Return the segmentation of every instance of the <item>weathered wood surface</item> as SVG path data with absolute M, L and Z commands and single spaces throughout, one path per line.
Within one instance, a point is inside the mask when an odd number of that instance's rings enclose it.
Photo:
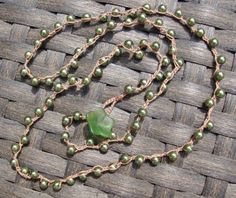
M 38 197 L 47 198 L 72 198 L 76 197 L 89 198 L 144 198 L 148 197 L 163 198 L 199 198 L 203 197 L 224 198 L 231 198 L 236 197 L 236 20 L 236 0 L 230 0 L 120 0 L 0 0 L 0 155 L 0 198 L 34 198 Z M 33 108 L 41 104 L 50 92 L 42 87 L 35 89 L 20 77 L 19 71 L 24 59 L 23 55 L 26 50 L 32 49 L 34 39 L 38 38 L 40 28 L 46 27 L 51 28 L 56 20 L 63 20 L 66 14 L 73 14 L 79 17 L 88 12 L 94 16 L 118 6 L 123 10 L 141 5 L 148 1 L 153 7 L 165 2 L 171 11 L 181 7 L 185 16 L 193 16 L 198 20 L 198 25 L 206 29 L 206 34 L 210 37 L 218 37 L 220 42 L 219 52 L 227 57 L 227 63 L 222 67 L 225 73 L 225 79 L 221 83 L 226 92 L 226 97 L 218 103 L 212 117 L 216 127 L 211 132 L 205 133 L 205 138 L 194 147 L 193 153 L 188 156 L 183 156 L 174 163 L 170 164 L 166 162 L 157 167 L 152 167 L 147 164 L 138 169 L 131 165 L 123 167 L 114 174 L 107 174 L 98 179 L 90 177 L 83 185 L 78 180 L 73 187 L 65 186 L 60 192 L 56 193 L 51 189 L 41 192 L 37 183 L 22 180 L 10 167 L 9 162 L 11 158 L 10 146 L 13 142 L 17 142 L 24 128 L 23 123 L 24 116 L 33 114 Z M 105 165 L 117 160 L 120 153 L 136 154 L 141 152 L 145 154 L 167 150 L 183 144 L 200 124 L 204 118 L 204 111 L 202 105 L 203 100 L 212 93 L 212 76 L 213 60 L 211 54 L 204 44 L 196 39 L 181 26 L 174 21 L 164 17 L 165 27 L 176 29 L 178 53 L 186 60 L 186 64 L 179 72 L 170 84 L 167 93 L 151 104 L 148 117 L 144 122 L 142 128 L 131 146 L 117 145 L 112 145 L 110 151 L 104 156 L 97 151 L 88 150 L 68 159 L 65 153 L 66 147 L 60 143 L 60 135 L 63 130 L 61 119 L 65 114 L 69 114 L 76 110 L 86 112 L 100 107 L 105 100 L 120 93 L 124 85 L 129 84 L 136 85 L 139 80 L 151 74 L 157 66 L 156 60 L 149 56 L 138 62 L 123 56 L 105 68 L 103 77 L 98 81 L 92 82 L 89 89 L 75 92 L 71 90 L 56 100 L 54 110 L 46 112 L 44 117 L 34 127 L 30 135 L 31 141 L 29 148 L 25 149 L 20 158 L 22 164 L 38 170 L 51 178 L 61 177 L 98 164 Z M 50 40 L 44 47 L 30 66 L 35 75 L 49 75 L 56 71 L 71 58 L 75 48 L 83 45 L 87 37 L 93 35 L 96 26 L 86 26 L 82 29 L 78 27 L 70 28 Z M 113 36 L 109 35 L 104 37 L 86 56 L 79 60 L 80 66 L 76 72 L 77 77 L 82 77 L 89 73 L 98 58 L 106 54 L 118 43 L 130 37 L 137 44 L 141 38 L 146 38 L 152 41 L 158 39 L 154 30 L 147 27 L 137 27 L 137 29 L 116 32 Z M 116 121 L 115 131 L 118 135 L 122 135 L 143 101 L 144 94 L 140 94 L 117 104 L 112 114 Z M 85 125 L 75 125 L 70 128 L 70 134 L 74 137 L 73 142 L 84 143 L 83 131 L 87 129 Z M 160 51 L 164 51 L 168 48 L 165 43 Z M 151 87 L 156 90 L 157 85 Z

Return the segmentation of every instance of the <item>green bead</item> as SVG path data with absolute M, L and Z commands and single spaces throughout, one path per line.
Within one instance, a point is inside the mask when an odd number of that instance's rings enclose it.
M 99 149 L 101 153 L 107 153 L 108 151 L 108 147 L 109 149 L 108 144 L 102 144 Z
M 65 142 L 65 141 L 69 140 L 70 136 L 68 132 L 63 132 L 61 135 L 60 140 L 61 138 L 61 142 Z
M 104 31 L 103 28 L 99 27 L 98 26 L 95 30 L 96 35 L 101 35 L 103 32 Z
M 214 101 L 210 98 L 206 100 L 205 101 L 204 103 L 207 108 L 210 108 L 214 106 Z
M 30 174 L 29 173 L 29 168 L 27 167 L 22 167 L 21 170 L 22 173 L 26 175 Z
M 172 74 L 172 72 L 170 71 L 165 71 L 164 73 L 164 77 L 168 79 L 171 78 Z
M 62 124 L 63 126 L 67 126 L 71 123 L 71 119 L 69 117 L 65 116 L 62 118 Z
M 83 173 L 79 175 L 79 179 L 81 182 L 85 182 L 87 180 L 87 176 Z
M 160 43 L 156 41 L 152 43 L 151 46 L 152 50 L 157 51 L 160 49 Z
M 155 77 L 157 81 L 161 81 L 165 78 L 164 77 L 163 73 L 159 72 L 156 76 L 157 77 Z
M 54 86 L 54 91 L 56 92 L 60 92 L 63 88 L 61 83 L 55 83 Z
M 68 69 L 64 68 L 60 70 L 60 76 L 65 78 L 66 77 L 68 76 Z
M 161 86 L 161 90 L 162 88 L 163 93 L 167 91 L 168 87 L 166 84 L 162 83 Z
M 32 122 L 32 118 L 30 116 L 26 116 L 24 119 L 24 124 L 27 125 L 31 124 Z
M 38 47 L 43 43 L 39 40 L 37 38 L 34 42 L 34 46 L 37 47 Z
M 81 113 L 79 111 L 75 111 L 73 114 L 73 118 L 75 121 L 79 121 L 81 116 Z
M 76 150 L 77 149 L 73 146 L 69 146 L 68 145 L 67 150 L 66 152 L 68 156 L 73 156 L 75 154 Z
M 141 117 L 145 117 L 147 114 L 147 109 L 143 108 L 140 108 L 138 111 L 138 115 Z
M 13 170 L 14 168 L 15 170 L 17 163 L 18 165 L 18 160 L 16 159 L 12 159 L 10 162 L 10 164 Z
M 60 191 L 62 186 L 60 181 L 55 181 L 52 185 L 53 190 L 57 192 Z
M 145 13 L 140 13 L 138 17 L 138 21 L 141 23 L 144 23 L 146 21 L 147 17 Z
M 145 95 L 146 99 L 151 100 L 153 99 L 154 95 L 153 91 L 149 90 L 148 90 Z
M 39 185 L 41 190 L 46 190 L 48 187 L 48 182 L 44 180 L 40 181 L 40 184 Z
M 215 80 L 220 81 L 224 79 L 224 73 L 221 71 L 216 71 L 214 75 Z
M 19 144 L 13 144 L 11 147 L 12 152 L 15 153 L 19 151 L 20 149 L 20 148 Z
M 194 18 L 193 17 L 189 17 L 187 20 L 187 25 L 191 27 L 195 25 L 196 22 Z
M 101 22 L 107 22 L 108 18 L 108 16 L 106 15 L 101 15 L 99 19 L 100 19 Z
M 35 114 L 35 116 L 40 117 L 42 117 L 44 114 L 44 112 L 42 108 L 38 107 L 39 108 L 36 108 L 34 112 Z
M 110 30 L 115 29 L 117 25 L 117 23 L 115 21 L 111 20 L 107 22 L 107 28 Z
M 139 84 L 141 86 L 145 86 L 147 84 L 147 80 L 145 79 L 140 79 Z
M 134 44 L 132 40 L 126 40 L 124 43 L 124 45 L 125 47 L 130 49 L 131 48 L 132 48 Z
M 68 23 L 69 22 L 73 22 L 75 20 L 75 16 L 71 15 L 68 15 L 67 18 Z
M 146 3 L 142 6 L 144 10 L 150 11 L 151 9 L 151 5 L 147 3 Z
M 171 29 L 170 28 L 167 32 L 167 33 L 169 36 L 174 37 L 176 36 L 176 34 L 175 30 Z
M 99 59 L 99 63 L 101 67 L 102 65 L 104 67 L 108 65 L 109 63 L 109 59 L 107 57 L 103 57 Z
M 198 28 L 196 31 L 196 36 L 200 38 L 202 38 L 204 36 L 205 32 L 206 31 L 202 28 Z
M 79 66 L 77 61 L 75 60 L 74 60 L 70 62 L 70 67 L 74 69 L 77 69 L 78 67 Z
M 162 4 L 158 7 L 158 11 L 163 13 L 167 11 L 167 6 L 163 4 Z
M 89 85 L 91 83 L 91 79 L 88 77 L 84 77 L 82 81 L 85 86 Z
M 72 178 L 70 178 L 66 180 L 67 185 L 69 186 L 73 186 L 75 184 L 75 180 Z
M 176 54 L 176 48 L 172 46 L 170 46 L 168 50 L 168 54 L 171 55 Z
M 164 57 L 162 61 L 162 65 L 165 66 L 169 66 L 170 62 L 170 59 L 166 57 Z
M 95 167 L 93 171 L 93 172 L 96 177 L 100 177 L 102 174 L 102 168 L 98 167 Z
M 134 93 L 134 87 L 131 85 L 126 85 L 124 88 L 124 93 L 126 94 L 130 94 Z
M 40 31 L 40 35 L 44 38 L 48 36 L 49 35 L 49 31 L 47 29 L 43 29 Z
M 160 163 L 160 158 L 158 157 L 152 157 L 151 160 L 151 165 L 156 166 Z
M 77 78 L 74 76 L 70 76 L 68 80 L 68 81 L 70 85 L 74 85 L 77 81 Z
M 94 40 L 95 41 L 93 37 L 89 37 L 88 39 L 87 37 L 87 43 L 90 45 L 94 44 Z
M 129 133 L 125 135 L 124 139 L 124 143 L 129 145 L 132 144 L 134 138 L 133 137 L 130 133 Z
M 171 152 L 167 154 L 169 155 L 167 155 L 170 161 L 175 161 L 177 159 L 178 155 L 178 153 L 174 151 Z
M 54 22 L 54 28 L 57 29 L 62 28 L 62 24 L 60 22 L 56 22 L 55 24 Z
M 48 108 L 53 107 L 54 103 L 53 105 L 53 99 L 49 98 L 48 97 L 45 101 L 45 104 Z
M 217 62 L 222 65 L 223 64 L 226 62 L 226 58 L 222 55 L 219 55 L 217 58 Z
M 26 54 L 24 55 L 26 59 L 30 59 L 32 56 L 33 55 L 32 52 L 28 51 L 24 53 Z
M 219 44 L 219 43 L 218 39 L 214 38 L 213 38 L 209 40 L 209 44 L 210 48 L 214 48 L 218 46 Z
M 222 98 L 226 95 L 225 94 L 224 90 L 220 89 L 219 89 L 217 90 L 216 91 L 216 95 L 218 98 Z
M 130 156 L 126 154 L 122 154 L 120 157 L 120 161 L 125 164 L 125 163 L 129 162 L 130 158 Z
M 134 121 L 132 124 L 132 129 L 137 130 L 138 130 L 142 127 L 141 126 L 139 121 Z
M 122 49 L 118 47 L 117 47 L 115 52 L 115 56 L 120 56 L 122 53 Z
M 140 39 L 139 46 L 141 48 L 146 48 L 148 44 L 148 43 L 147 39 L 142 39 L 141 41 Z
M 88 146 L 93 146 L 94 144 L 94 143 L 93 139 L 88 139 L 86 143 Z
M 144 56 L 144 52 L 141 50 L 137 50 L 134 54 L 135 58 L 139 60 L 142 60 Z
M 34 180 L 38 179 L 39 175 L 37 171 L 32 171 L 31 174 L 31 178 Z
M 144 162 L 145 161 L 144 156 L 140 155 L 139 155 L 137 156 L 136 156 L 134 161 L 136 165 L 141 166 Z
M 154 23 L 156 24 L 154 25 L 161 26 L 163 25 L 163 20 L 159 18 L 157 18 Z
M 195 141 L 196 139 L 197 141 L 202 139 L 203 137 L 203 133 L 201 131 L 197 130 L 194 134 Z
M 80 54 L 84 51 L 79 47 L 78 47 L 74 50 L 74 54 Z
M 117 137 L 116 133 L 112 132 L 111 135 L 110 139 L 116 139 Z
M 29 74 L 28 73 L 27 69 L 23 68 L 20 70 L 20 75 L 23 77 L 25 77 Z
M 94 72 L 93 75 L 96 77 L 101 77 L 103 73 L 103 70 L 101 68 L 97 67 Z
M 110 166 L 109 164 L 109 171 L 110 173 L 114 173 L 117 169 L 117 168 L 115 164 L 111 164 Z
M 53 80 L 50 78 L 46 78 L 45 80 L 45 84 L 50 87 L 51 86 L 53 85 Z
M 30 141 L 28 136 L 24 135 L 22 135 L 21 138 L 21 143 L 24 145 L 28 145 Z
M 183 58 L 178 58 L 177 61 L 178 64 L 181 68 L 183 66 L 184 62 Z
M 118 8 L 113 8 L 112 11 L 112 15 L 119 15 L 120 11 L 120 9 Z
M 193 152 L 192 151 L 192 144 L 186 144 L 183 148 L 184 152 L 189 153 Z
M 212 130 L 214 127 L 214 123 L 212 121 L 208 121 L 206 128 L 209 130 Z
M 174 14 L 175 16 L 179 18 L 182 17 L 182 11 L 179 9 L 177 9 Z
M 36 87 L 40 84 L 40 80 L 35 77 L 34 76 L 31 80 L 31 85 L 35 87 Z
M 90 19 L 91 17 L 92 16 L 88 13 L 84 13 L 82 16 L 83 19 Z

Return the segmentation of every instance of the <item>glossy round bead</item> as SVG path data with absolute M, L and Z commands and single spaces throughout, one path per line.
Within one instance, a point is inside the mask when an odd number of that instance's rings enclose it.
M 39 40 L 37 38 L 34 42 L 34 46 L 37 47 L 38 47 L 43 43 Z
M 184 64 L 184 62 L 183 58 L 178 58 L 177 61 L 178 64 L 181 68 Z
M 90 45 L 94 44 L 94 38 L 93 37 L 89 37 L 88 39 L 87 37 L 87 43 Z
M 179 9 L 177 9 L 174 14 L 175 16 L 179 18 L 183 16 L 182 11 Z
M 16 143 L 12 145 L 11 148 L 12 152 L 14 153 L 18 152 L 20 148 L 19 144 L 16 144 Z
M 176 48 L 172 46 L 170 46 L 168 50 L 168 54 L 171 55 L 175 54 L 176 52 Z
M 117 25 L 117 23 L 115 21 L 111 20 L 107 22 L 107 28 L 110 30 L 115 29 Z
M 43 29 L 40 31 L 40 35 L 45 38 L 46 37 L 49 35 L 49 31 L 47 29 Z
M 226 58 L 222 55 L 219 55 L 217 58 L 217 62 L 220 64 L 224 64 L 226 62 Z
M 158 7 L 158 11 L 163 13 L 167 11 L 167 6 L 163 4 L 162 4 Z
M 73 114 L 73 120 L 78 121 L 81 119 L 81 113 L 79 111 L 75 111 Z
M 98 26 L 95 30 L 96 35 L 101 35 L 103 32 L 104 31 L 103 28 L 99 27 Z
M 138 50 L 134 53 L 134 57 L 139 60 L 142 60 L 144 56 L 144 52 L 142 50 Z
M 170 28 L 167 32 L 167 33 L 169 36 L 174 37 L 176 36 L 176 34 L 175 30 L 171 29 Z
M 67 126 L 71 123 L 71 119 L 69 117 L 65 116 L 62 118 L 62 124 L 63 126 Z
M 23 68 L 20 70 L 20 75 L 23 77 L 25 77 L 29 74 L 28 73 L 27 69 Z
M 103 70 L 101 68 L 97 67 L 94 72 L 93 75 L 96 77 L 101 77 L 103 74 Z
M 120 9 L 118 8 L 113 8 L 112 10 L 112 14 L 115 15 L 119 15 L 120 11 Z
M 22 167 L 21 170 L 22 173 L 26 175 L 30 174 L 29 173 L 29 168 L 27 167 Z
M 111 164 L 110 166 L 109 164 L 109 171 L 110 173 L 114 173 L 117 169 L 117 168 L 115 164 Z
M 62 186 L 60 181 L 55 181 L 52 185 L 53 190 L 57 192 L 58 191 L 60 191 Z
M 67 19 L 68 22 L 73 22 L 75 20 L 75 16 L 71 15 L 68 15 L 66 19 Z
M 184 152 L 189 153 L 193 152 L 192 151 L 192 145 L 190 144 L 186 144 L 183 148 Z
M 168 87 L 166 84 L 162 83 L 160 88 L 161 88 L 163 93 L 165 93 L 167 91 Z
M 145 93 L 145 95 L 146 99 L 150 100 L 153 99 L 154 95 L 153 91 L 149 90 Z
M 142 127 L 141 126 L 139 121 L 134 121 L 132 124 L 132 129 L 137 130 L 138 130 Z
M 168 79 L 171 78 L 172 74 L 172 72 L 170 71 L 165 71 L 164 73 L 164 77 Z
M 157 77 L 155 77 L 157 81 L 162 81 L 164 77 L 163 73 L 159 72 L 156 76 Z
M 196 36 L 200 38 L 202 38 L 205 34 L 205 30 L 202 28 L 198 28 L 196 31 Z
M 124 42 L 124 46 L 127 48 L 132 48 L 134 44 L 132 40 L 127 40 Z
M 189 17 L 187 20 L 188 27 L 189 26 L 191 27 L 194 26 L 196 22 L 194 18 L 193 17 Z
M 147 80 L 145 79 L 140 79 L 139 84 L 141 86 L 143 86 L 147 84 Z
M 122 53 L 122 49 L 119 47 L 117 47 L 115 52 L 115 56 L 120 56 Z
M 142 6 L 144 10 L 150 11 L 151 9 L 151 5 L 147 3 L 146 3 Z
M 112 132 L 110 138 L 111 139 L 116 139 L 117 137 L 116 133 Z
M 102 144 L 99 149 L 101 153 L 107 153 L 109 148 L 108 145 L 109 144 Z
M 74 85 L 77 81 L 77 78 L 74 76 L 70 76 L 68 80 L 68 81 L 70 85 Z
M 62 28 L 62 24 L 60 22 L 56 22 L 54 25 L 54 28 L 57 29 Z
M 140 155 L 139 155 L 137 156 L 136 156 L 134 161 L 136 165 L 141 166 L 144 162 L 145 161 L 144 156 Z
M 209 44 L 210 48 L 214 48 L 218 46 L 219 44 L 219 43 L 218 39 L 214 38 L 213 38 L 209 40 Z
M 128 94 L 132 94 L 134 91 L 134 87 L 131 85 L 126 85 L 124 88 L 124 93 Z
M 64 132 L 62 133 L 60 138 L 62 142 L 69 140 L 70 136 L 68 132 Z
M 175 161 L 177 159 L 178 155 L 178 153 L 174 151 L 171 152 L 167 154 L 169 155 L 167 155 L 170 161 Z
M 88 77 L 84 77 L 82 81 L 85 86 L 89 85 L 91 83 L 91 79 Z
M 34 112 L 35 114 L 35 116 L 40 117 L 42 117 L 44 114 L 44 112 L 42 108 L 38 107 L 39 108 L 36 108 Z
M 138 17 L 139 24 L 140 23 L 144 23 L 146 21 L 147 17 L 145 13 L 140 13 Z
M 156 166 L 160 163 L 160 158 L 158 157 L 152 157 L 151 160 L 151 165 Z
M 216 96 L 219 98 L 223 98 L 225 95 L 225 93 L 223 89 L 220 89 L 216 90 Z
M 219 71 L 215 72 L 214 76 L 215 80 L 220 81 L 224 79 L 224 73 L 222 71 Z
M 104 67 L 108 65 L 109 63 L 109 59 L 105 57 L 103 57 L 99 59 L 99 63 L 101 67 L 102 65 Z
M 69 180 L 68 178 L 66 182 L 68 186 L 73 186 L 75 184 L 75 180 L 73 178 L 69 178 Z
M 28 145 L 30 141 L 28 136 L 24 135 L 22 135 L 21 138 L 21 143 L 24 145 Z
M 36 87 L 40 84 L 40 80 L 38 78 L 34 77 L 31 79 L 31 85 L 35 87 Z
M 202 139 L 203 137 L 203 133 L 201 131 L 197 130 L 194 134 L 195 141 L 196 139 L 197 141 Z
M 170 59 L 166 57 L 164 57 L 162 61 L 162 65 L 164 66 L 168 66 L 170 63 Z
M 141 117 L 145 117 L 147 114 L 147 109 L 143 108 L 140 108 L 138 111 L 138 115 Z
M 38 179 L 39 175 L 37 171 L 32 171 L 31 174 L 31 178 L 34 180 Z
M 60 70 L 60 76 L 65 78 L 66 77 L 68 76 L 68 69 L 64 68 Z
M 106 15 L 101 15 L 99 18 L 101 22 L 107 22 L 108 18 L 108 16 Z
M 75 153 L 76 152 L 76 148 L 73 146 L 68 146 L 67 148 L 67 152 L 66 152 L 68 156 L 73 156 Z
M 83 173 L 79 175 L 79 179 L 81 182 L 85 182 L 87 178 L 87 176 Z
M 93 172 L 96 177 L 100 177 L 102 175 L 102 171 L 101 167 L 95 167 L 93 171 Z
M 75 60 L 74 60 L 70 62 L 70 67 L 74 69 L 77 69 L 78 67 L 79 66 L 77 61 Z
M 157 18 L 154 23 L 156 24 L 154 25 L 161 26 L 163 25 L 163 20 L 159 18 Z
M 148 44 L 148 43 L 147 39 L 142 39 L 141 41 L 140 39 L 139 46 L 141 48 L 146 48 Z
M 208 121 L 206 128 L 209 130 L 212 130 L 214 127 L 214 123 L 212 121 Z
M 48 97 L 45 101 L 45 104 L 48 108 L 53 107 L 54 103 L 53 105 L 53 99 L 49 98 Z
M 44 180 L 40 181 L 39 185 L 41 190 L 46 190 L 48 187 L 48 182 Z
M 10 162 L 11 167 L 14 169 L 15 169 L 17 164 L 18 164 L 18 160 L 16 159 L 12 159 Z
M 120 157 L 120 161 L 123 163 L 125 163 L 129 162 L 130 158 L 130 156 L 126 154 L 122 154 Z
M 132 144 L 134 138 L 133 137 L 129 132 L 127 135 L 126 133 L 126 136 L 124 138 L 124 143 L 128 144 L 128 145 Z
M 92 16 L 88 13 L 84 13 L 82 16 L 83 19 L 90 19 L 91 17 Z
M 28 51 L 24 53 L 26 54 L 24 55 L 26 59 L 30 59 L 32 56 L 33 55 L 32 52 Z
M 53 85 L 53 81 L 52 78 L 46 78 L 45 81 L 45 85 L 49 87 Z
M 24 119 L 24 124 L 27 125 L 31 124 L 32 122 L 32 118 L 30 116 L 26 116 Z
M 56 92 L 60 92 L 63 88 L 61 83 L 55 83 L 54 86 L 54 91 Z
M 74 54 L 81 54 L 83 52 L 82 48 L 78 47 L 76 49 L 75 47 Z
M 86 142 L 87 145 L 89 146 L 93 146 L 94 144 L 94 143 L 93 139 L 88 139 Z
M 214 101 L 213 100 L 209 98 L 210 99 L 205 100 L 205 102 L 204 103 L 207 108 L 210 108 L 214 106 Z
M 160 43 L 156 41 L 152 43 L 151 46 L 152 50 L 157 51 L 160 49 Z

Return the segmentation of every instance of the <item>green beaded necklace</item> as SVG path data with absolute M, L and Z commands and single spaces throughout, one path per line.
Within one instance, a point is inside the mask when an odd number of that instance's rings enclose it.
M 218 54 L 215 48 L 219 45 L 217 38 L 208 39 L 203 28 L 193 28 L 196 22 L 194 18 L 190 17 L 186 19 L 184 18 L 181 10 L 177 9 L 174 13 L 168 12 L 167 6 L 161 5 L 156 9 L 152 9 L 148 3 L 141 7 L 132 9 L 122 12 L 116 7 L 110 12 L 103 13 L 97 17 L 93 17 L 89 14 L 84 14 L 79 20 L 70 14 L 63 22 L 56 22 L 52 31 L 45 29 L 40 30 L 40 39 L 35 40 L 33 50 L 26 52 L 24 65 L 20 72 L 22 77 L 26 77 L 30 79 L 32 86 L 37 87 L 41 84 L 52 88 L 53 92 L 45 101 L 42 107 L 37 107 L 34 112 L 34 117 L 26 116 L 24 120 L 25 126 L 25 130 L 18 143 L 12 145 L 11 149 L 13 153 L 13 157 L 11 161 L 11 165 L 17 172 L 21 176 L 26 179 L 38 181 L 41 189 L 44 190 L 51 184 L 54 191 L 58 191 L 62 188 L 62 184 L 66 184 L 72 186 L 77 178 L 82 182 L 86 181 L 87 176 L 92 175 L 99 177 L 106 172 L 114 172 L 122 166 L 126 165 L 133 162 L 139 167 L 145 162 L 149 162 L 154 166 L 158 165 L 165 158 L 175 162 L 180 152 L 191 153 L 193 148 L 193 145 L 203 138 L 204 130 L 210 130 L 215 126 L 211 120 L 211 115 L 218 99 L 223 98 L 225 93 L 220 87 L 220 82 L 224 77 L 224 73 L 220 70 L 220 66 L 226 62 L 226 58 Z M 53 108 L 54 101 L 59 94 L 74 86 L 79 91 L 82 87 L 89 86 L 93 78 L 101 78 L 103 74 L 103 68 L 107 66 L 113 58 L 121 56 L 125 51 L 137 60 L 142 60 L 146 52 L 154 54 L 158 62 L 156 69 L 147 79 L 141 79 L 137 86 L 131 85 L 126 85 L 122 93 L 107 100 L 103 103 L 103 107 L 86 113 L 76 111 L 71 115 L 67 115 L 62 118 L 62 124 L 65 130 L 61 135 L 61 142 L 67 146 L 67 155 L 72 156 L 87 149 L 96 149 L 103 153 L 107 152 L 110 144 L 118 143 L 131 144 L 141 126 L 144 119 L 148 114 L 148 106 L 161 95 L 167 91 L 167 85 L 184 64 L 184 60 L 177 57 L 177 48 L 175 38 L 175 32 L 172 28 L 168 30 L 164 28 L 162 19 L 159 18 L 152 22 L 148 17 L 154 15 L 158 15 L 170 17 L 189 29 L 191 33 L 201 40 L 204 41 L 211 51 L 215 61 L 215 69 L 213 75 L 215 82 L 215 87 L 211 97 L 207 98 L 203 103 L 207 110 L 205 118 L 202 124 L 193 134 L 185 144 L 169 151 L 147 155 L 140 154 L 131 156 L 123 153 L 117 161 L 105 166 L 98 165 L 85 170 L 80 171 L 64 178 L 50 179 L 30 168 L 21 166 L 18 159 L 22 149 L 30 143 L 29 135 L 31 127 L 41 118 L 48 109 Z M 106 28 L 96 27 L 94 37 L 88 38 L 86 43 L 82 47 L 76 48 L 73 56 L 69 62 L 61 67 L 60 71 L 49 76 L 41 77 L 34 76 L 28 66 L 30 62 L 37 54 L 38 50 L 46 40 L 54 36 L 63 30 L 66 26 L 91 22 L 98 23 L 107 23 Z M 162 55 L 159 49 L 161 46 L 159 42 L 155 41 L 151 43 L 147 39 L 142 39 L 136 48 L 132 40 L 127 40 L 122 43 L 116 45 L 114 49 L 107 55 L 99 58 L 92 70 L 87 76 L 81 79 L 70 73 L 79 67 L 78 60 L 86 51 L 108 32 L 111 32 L 119 28 L 131 28 L 141 24 L 148 25 L 154 28 L 168 40 L 170 44 L 167 55 Z M 112 130 L 114 128 L 115 120 L 110 115 L 114 106 L 126 97 L 131 97 L 146 90 L 143 105 L 138 109 L 137 113 L 127 131 L 122 137 L 118 137 Z M 76 145 L 70 141 L 70 136 L 68 131 L 73 122 L 87 122 L 89 130 L 88 134 L 83 145 Z M 155 81 L 159 82 L 159 87 L 156 92 L 148 88 Z M 67 79 L 65 83 L 57 82 L 55 80 L 61 78 Z M 168 70 L 169 66 L 173 69 Z

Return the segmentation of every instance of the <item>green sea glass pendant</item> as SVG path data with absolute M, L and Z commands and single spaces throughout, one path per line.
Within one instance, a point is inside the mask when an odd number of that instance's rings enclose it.
M 89 112 L 86 116 L 88 124 L 89 132 L 89 136 L 94 139 L 99 141 L 100 140 L 107 139 L 111 138 L 112 133 L 112 129 L 114 126 L 115 122 L 106 112 L 103 108 L 102 108 L 97 109 L 97 110 Z

